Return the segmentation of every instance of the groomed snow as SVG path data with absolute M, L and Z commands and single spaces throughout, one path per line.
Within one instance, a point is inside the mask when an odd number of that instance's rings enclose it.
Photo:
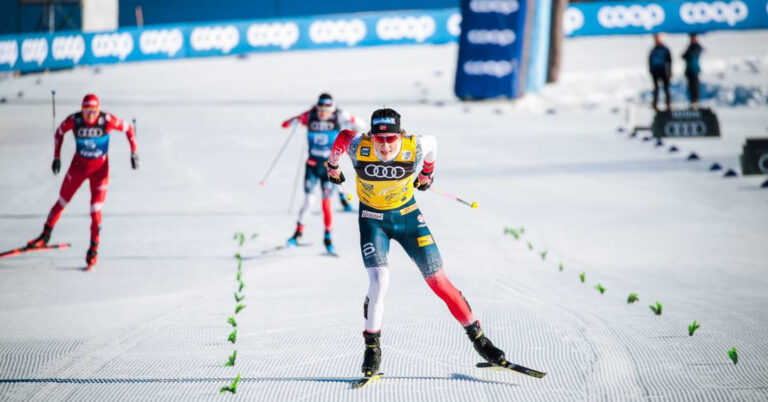
M 63 178 L 51 175 L 52 136 L 50 90 L 57 90 L 57 121 L 78 108 L 83 93 L 98 92 L 104 109 L 137 122 L 141 169 L 131 171 L 127 142 L 120 132 L 112 135 L 110 188 L 105 206 L 99 265 L 90 273 L 80 272 L 88 242 L 88 191 L 81 187 L 54 232 L 52 242 L 72 242 L 72 248 L 0 259 L 0 400 L 221 400 L 218 391 L 240 372 L 242 379 L 235 398 L 242 400 L 523 401 L 768 400 L 768 190 L 758 188 L 766 176 L 729 178 L 707 170 L 712 161 L 736 169 L 744 138 L 768 134 L 767 107 L 718 108 L 723 138 L 667 141 L 663 148 L 615 132 L 624 122 L 625 97 L 636 97 L 650 85 L 644 67 L 650 38 L 580 38 L 566 42 L 563 82 L 517 102 L 458 103 L 452 96 L 456 45 L 395 47 L 253 55 L 245 59 L 225 58 L 105 66 L 9 79 L 0 83 L 0 163 L 0 250 L 12 249 L 38 234 Z M 416 197 L 442 252 L 450 278 L 464 294 L 492 340 L 504 349 L 510 361 L 548 372 L 544 380 L 474 368 L 478 358 L 465 334 L 395 242 L 390 257 L 392 274 L 382 335 L 385 379 L 363 390 L 350 390 L 362 360 L 362 304 L 367 289 L 355 214 L 336 213 L 334 239 L 341 258 L 322 257 L 322 218 L 317 212 L 309 216 L 306 239 L 313 246 L 261 255 L 261 251 L 282 244 L 293 231 L 301 192 L 296 174 L 304 157 L 302 133 L 296 133 L 264 188 L 257 184 L 289 133 L 278 126 L 283 119 L 306 109 L 321 91 L 331 91 L 339 104 L 364 119 L 382 104 L 399 110 L 410 133 L 435 134 L 440 142 L 435 186 L 481 204 L 476 211 L 429 192 Z M 749 73 L 730 67 L 751 60 L 768 65 L 768 32 L 716 33 L 703 37 L 705 79 L 752 85 L 768 82 L 768 67 Z M 237 314 L 237 343 L 226 342 L 237 290 L 235 252 L 243 254 L 244 310 Z M 239 231 L 259 236 L 239 248 L 231 236 Z M 69 134 L 62 152 L 65 169 L 75 148 Z M 675 56 L 684 51 L 685 37 L 669 38 Z M 503 233 L 505 226 L 526 229 L 521 241 Z M 647 305 L 662 301 L 664 314 L 655 317 Z M 734 366 L 726 351 L 736 346 L 741 360 Z M 235 368 L 223 367 L 233 349 L 238 351 Z M 691 338 L 686 328 L 695 318 L 702 326 Z M 703 157 L 699 162 L 684 161 L 691 150 Z M 630 306 L 625 301 L 632 291 L 641 299 Z M 651 114 L 641 110 L 638 121 L 648 124 Z M 682 150 L 675 155 L 666 151 L 673 143 Z M 607 289 L 602 296 L 594 287 L 599 283 Z

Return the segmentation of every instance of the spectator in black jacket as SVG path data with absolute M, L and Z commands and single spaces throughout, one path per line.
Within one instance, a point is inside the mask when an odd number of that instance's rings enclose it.
M 686 63 L 685 73 L 688 83 L 688 88 L 690 103 L 692 108 L 697 108 L 698 106 L 700 84 L 699 79 L 700 68 L 699 59 L 703 49 L 699 43 L 696 34 L 690 34 L 690 44 L 682 56 Z
M 671 54 L 668 48 L 662 42 L 660 34 L 654 34 L 655 45 L 649 55 L 649 70 L 651 74 L 654 86 L 653 103 L 653 109 L 658 111 L 658 103 L 659 81 L 663 84 L 666 97 L 666 102 L 667 110 L 670 110 L 670 105 L 671 101 L 669 88 L 671 73 Z

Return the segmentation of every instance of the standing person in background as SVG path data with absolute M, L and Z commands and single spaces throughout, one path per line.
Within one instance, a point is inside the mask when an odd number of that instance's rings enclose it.
M 76 151 L 61 187 L 59 198 L 50 211 L 42 232 L 38 237 L 28 242 L 27 248 L 33 249 L 46 246 L 53 230 L 64 209 L 83 182 L 88 179 L 90 184 L 91 198 L 90 212 L 91 216 L 91 242 L 85 258 L 88 270 L 97 263 L 99 236 L 102 218 L 101 211 L 107 193 L 109 170 L 108 151 L 110 131 L 116 130 L 125 132 L 130 145 L 131 155 L 131 167 L 136 170 L 139 166 L 139 160 L 136 150 L 134 128 L 116 116 L 101 110 L 99 98 L 94 94 L 88 94 L 83 99 L 81 112 L 71 114 L 62 122 L 55 133 L 55 144 L 52 170 L 54 174 L 58 174 L 61 168 L 60 153 L 65 132 L 72 130 L 76 140 Z
M 672 63 L 671 54 L 668 48 L 663 44 L 660 34 L 654 34 L 655 45 L 649 55 L 649 70 L 652 77 L 654 88 L 653 99 L 652 106 L 654 110 L 658 111 L 658 103 L 659 81 L 663 84 L 665 93 L 667 110 L 671 109 L 670 89 L 669 88 L 672 68 L 671 63 Z
M 332 146 L 339 132 L 343 129 L 358 129 L 354 117 L 348 112 L 337 109 L 330 94 L 322 93 L 319 97 L 316 105 L 309 110 L 297 116 L 289 118 L 282 123 L 282 128 L 288 128 L 295 124 L 301 124 L 307 127 L 307 138 L 309 145 L 309 153 L 305 168 L 305 177 L 304 184 L 305 198 L 299 212 L 296 229 L 293 235 L 288 241 L 287 247 L 296 246 L 303 233 L 305 219 L 314 200 L 313 189 L 319 180 L 322 192 L 322 206 L 325 227 L 324 244 L 328 252 L 334 255 L 334 249 L 331 238 L 332 217 L 331 206 L 331 199 L 333 192 L 333 184 L 329 181 L 325 163 L 330 155 Z M 340 199 L 346 211 L 353 210 L 342 194 Z
M 686 63 L 685 73 L 688 83 L 688 91 L 691 108 L 698 108 L 699 95 L 700 89 L 700 83 L 699 79 L 700 67 L 699 59 L 703 49 L 699 43 L 696 33 L 692 33 L 690 36 L 690 44 L 682 56 Z

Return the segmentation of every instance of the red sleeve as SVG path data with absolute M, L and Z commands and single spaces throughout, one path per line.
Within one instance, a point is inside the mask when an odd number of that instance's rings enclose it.
M 106 114 L 107 120 L 107 132 L 114 130 L 120 131 L 124 131 L 129 142 L 132 154 L 136 152 L 135 134 L 134 131 L 133 126 L 127 123 L 118 117 L 110 114 Z
M 308 122 L 309 115 L 309 111 L 305 111 L 307 112 L 302 113 L 298 118 L 302 125 L 307 126 Z
M 74 114 L 67 117 L 60 125 L 56 131 L 54 140 L 55 142 L 54 154 L 54 158 L 60 158 L 60 152 L 63 141 L 63 137 L 65 133 L 73 129 L 74 125 Z
M 282 123 L 282 128 L 286 128 L 290 127 L 293 120 L 298 120 L 302 125 L 307 126 L 308 119 L 309 115 L 309 111 L 307 111 L 297 116 L 292 117 L 286 120 Z
M 328 162 L 333 165 L 338 166 L 340 158 L 347 152 L 352 141 L 355 138 L 356 134 L 354 131 L 345 129 L 341 131 L 334 142 Z

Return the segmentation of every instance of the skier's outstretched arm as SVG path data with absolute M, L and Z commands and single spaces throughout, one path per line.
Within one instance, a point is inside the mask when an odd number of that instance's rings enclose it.
M 63 121 L 57 129 L 54 136 L 54 159 L 52 165 L 52 170 L 55 175 L 59 173 L 61 165 L 60 160 L 60 153 L 63 141 L 64 134 L 74 128 L 74 115 L 70 115 Z
M 286 120 L 281 124 L 282 128 L 288 128 L 292 125 L 294 121 L 298 121 L 301 124 L 305 126 L 307 125 L 309 115 L 309 111 L 306 111 L 301 114 L 290 118 Z
M 359 122 L 359 120 L 347 110 L 341 110 L 341 116 L 342 127 L 346 129 L 352 130 L 356 132 L 361 132 L 365 129 Z
M 116 130 L 125 132 L 130 145 L 131 153 L 131 165 L 133 169 L 138 169 L 139 165 L 139 160 L 135 138 L 135 132 L 133 126 L 116 116 L 111 114 L 107 114 L 107 131 Z
M 424 135 L 417 138 L 419 143 L 423 160 L 422 170 L 414 181 L 414 185 L 418 190 L 425 191 L 431 186 L 433 180 L 434 168 L 437 152 L 437 141 L 435 137 L 431 135 Z
M 357 134 L 351 130 L 342 130 L 339 134 L 334 142 L 331 152 L 331 154 L 327 162 L 327 168 L 330 181 L 336 184 L 340 184 L 345 181 L 343 173 L 339 167 L 340 160 L 344 153 L 348 152 L 350 145 Z

